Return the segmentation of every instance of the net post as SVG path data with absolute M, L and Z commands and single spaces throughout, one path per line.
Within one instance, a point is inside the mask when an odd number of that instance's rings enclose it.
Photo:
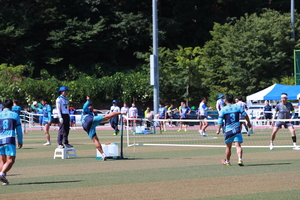
M 120 139 L 120 156 L 117 157 L 117 159 L 126 159 L 128 158 L 124 158 L 123 151 L 123 118 L 121 114 L 121 124 Z

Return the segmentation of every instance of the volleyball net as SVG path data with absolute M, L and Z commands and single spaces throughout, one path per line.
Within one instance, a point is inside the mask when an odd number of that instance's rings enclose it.
M 168 146 L 201 147 L 225 147 L 224 140 L 224 135 L 222 131 L 219 135 L 216 134 L 217 126 L 217 120 L 209 120 L 187 119 L 189 120 L 171 119 L 164 120 L 158 119 L 151 120 L 143 119 L 134 119 L 128 118 L 124 124 L 123 128 L 124 136 L 124 142 L 127 147 L 138 146 Z M 251 119 L 252 128 L 247 130 L 247 128 L 243 125 L 242 132 L 244 141 L 242 146 L 252 148 L 269 148 L 270 142 L 270 138 L 273 128 L 271 124 L 272 121 L 276 122 L 280 121 L 291 122 L 294 126 L 297 136 L 300 132 L 299 119 L 281 120 L 272 120 Z M 279 130 L 276 136 L 275 143 L 276 147 L 293 147 L 291 136 L 290 130 L 283 128 Z M 200 123 L 204 122 L 209 124 L 206 130 L 206 135 L 199 133 Z M 161 126 L 166 123 L 166 130 Z M 180 124 L 182 124 L 182 128 L 180 130 Z

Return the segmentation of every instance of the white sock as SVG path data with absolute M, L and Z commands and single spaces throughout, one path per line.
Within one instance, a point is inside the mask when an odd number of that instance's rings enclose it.
M 296 143 L 293 143 L 294 147 L 296 146 Z
M 226 163 L 230 163 L 230 160 L 226 160 Z
M 239 161 L 242 161 L 242 158 L 239 158 Z
M 273 145 L 274 145 L 273 141 L 270 141 L 270 144 Z

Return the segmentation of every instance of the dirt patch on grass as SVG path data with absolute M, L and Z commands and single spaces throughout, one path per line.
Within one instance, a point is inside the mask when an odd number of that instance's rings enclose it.
M 22 198 L 24 200 L 28 199 L 35 200 L 62 198 L 66 200 L 77 199 L 192 199 L 210 197 L 214 197 L 243 194 L 267 192 L 290 190 L 300 189 L 300 181 L 297 175 L 300 171 L 295 172 L 286 172 L 262 174 L 258 174 L 229 177 L 220 177 L 184 180 L 168 181 L 155 182 L 107 186 L 71 189 L 34 192 L 29 192 L 18 194 L 10 194 L 0 195 L 1 199 L 18 199 Z

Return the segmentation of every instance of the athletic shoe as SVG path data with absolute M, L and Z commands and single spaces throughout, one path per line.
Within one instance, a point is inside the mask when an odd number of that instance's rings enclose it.
M 6 178 L 4 173 L 1 173 L 0 176 L 0 181 L 4 184 L 2 185 L 7 185 L 9 183 L 7 178 Z
M 293 150 L 300 150 L 300 148 L 298 146 L 294 146 Z
M 47 146 L 51 145 L 51 142 L 46 142 L 46 143 L 42 145 Z
M 200 130 L 198 131 L 201 136 L 203 135 L 203 134 L 202 130 Z
M 5 186 L 9 184 L 10 183 L 2 183 L 3 186 Z
M 182 131 L 182 129 L 178 129 L 178 132 Z
M 226 159 L 222 159 L 221 162 L 224 164 L 222 165 L 229 166 L 231 165 L 230 162 L 227 162 Z
M 270 144 L 270 150 L 273 150 L 274 149 L 274 145 L 272 144 Z
M 204 131 L 202 136 L 204 137 L 208 137 L 208 134 L 207 136 L 205 132 Z
M 103 152 L 102 156 L 102 160 L 105 161 L 107 160 L 107 157 Z
M 162 130 L 166 132 L 168 130 L 164 129 Z
M 244 165 L 243 161 L 238 161 L 238 165 L 240 166 L 244 166 Z
M 64 147 L 67 148 L 73 148 L 73 146 L 69 144 L 64 144 Z
M 56 148 L 62 149 L 65 147 L 62 145 L 58 145 L 58 147 Z
M 115 136 L 117 136 L 117 133 L 112 134 Z
M 187 129 L 183 130 L 186 132 L 187 132 Z

